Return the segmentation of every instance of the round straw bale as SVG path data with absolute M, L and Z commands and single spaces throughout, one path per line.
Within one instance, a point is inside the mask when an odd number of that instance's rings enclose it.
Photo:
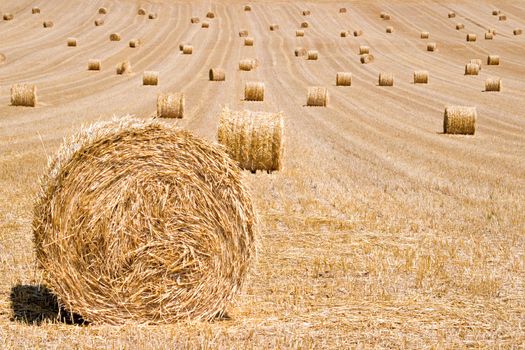
M 296 30 L 296 37 L 304 37 L 304 33 L 305 34 L 304 30 Z
M 327 107 L 329 103 L 329 94 L 327 88 L 323 87 L 313 86 L 315 87 L 308 87 L 307 97 L 307 101 L 306 105 L 308 106 L 321 107 Z
M 43 27 L 46 28 L 50 28 L 54 26 L 54 25 L 53 21 L 44 21 L 43 23 Z
M 375 58 L 372 54 L 365 54 L 360 56 L 360 62 L 363 64 L 367 64 L 373 62 Z
M 275 31 L 279 29 L 279 25 L 275 24 L 273 24 L 269 26 L 270 30 L 271 31 Z
M 499 78 L 487 78 L 485 82 L 485 91 L 490 92 L 497 92 L 501 91 L 501 79 Z
M 347 37 L 348 33 L 348 31 L 341 31 L 340 33 L 340 37 Z
M 244 11 L 251 11 L 252 9 L 250 5 L 245 5 L 244 7 Z
M 345 8 L 340 8 L 339 11 L 339 13 L 347 13 L 347 9 Z
M 307 59 L 310 60 L 317 60 L 318 58 L 318 51 L 316 50 L 308 50 L 307 53 Z
M 297 47 L 296 49 L 295 47 L 294 53 L 296 57 L 300 57 L 306 55 L 307 51 L 306 49 L 301 47 Z
M 496 36 L 497 32 L 496 33 L 496 29 L 492 28 L 490 28 L 486 31 L 493 34 L 493 36 Z
M 96 19 L 94 22 L 95 26 L 102 26 L 104 24 L 104 20 L 102 19 Z
M 394 78 L 393 74 L 389 73 L 381 73 L 379 74 L 379 78 L 378 80 L 379 86 L 393 86 L 394 84 Z
M 154 86 L 158 85 L 159 81 L 159 73 L 156 71 L 144 71 L 143 74 L 143 85 L 150 86 Z
M 478 64 L 474 63 L 469 63 L 465 65 L 465 75 L 478 75 L 479 73 L 480 67 Z
M 101 61 L 97 59 L 90 59 L 88 62 L 88 70 L 94 71 L 98 71 L 101 70 Z
M 352 73 L 348 72 L 338 72 L 336 75 L 336 86 L 351 86 L 352 84 Z
M 523 32 L 521 28 L 517 28 L 513 30 L 513 34 L 516 35 L 522 35 Z
M 148 19 L 157 19 L 158 15 L 156 12 L 152 12 L 154 13 L 149 13 L 148 15 Z
M 500 14 L 501 12 L 502 11 L 496 9 L 492 11 L 492 15 L 496 16 Z
M 258 170 L 264 170 L 268 172 L 277 171 L 281 170 L 282 165 L 283 143 L 284 119 L 282 113 L 272 113 L 244 111 L 233 111 L 226 108 L 220 113 L 217 139 L 219 143 L 223 145 L 226 151 L 232 159 L 238 162 L 241 169 L 249 170 L 254 173 Z
M 476 34 L 475 34 L 469 33 L 471 34 L 467 34 L 466 39 L 467 42 L 475 42 L 477 38 Z
M 37 103 L 37 89 L 35 85 L 25 84 L 14 84 L 11 88 L 11 106 L 18 106 L 35 107 Z
M 142 42 L 141 41 L 140 39 L 133 39 L 129 41 L 129 47 L 134 48 L 136 48 L 140 46 Z
M 191 21 L 192 24 L 195 24 L 200 22 L 200 21 L 199 17 L 192 17 L 190 21 Z
M 485 35 L 485 40 L 493 40 L 493 33 L 491 32 L 486 32 Z
M 449 12 L 448 14 L 448 18 L 455 18 L 456 16 L 455 12 Z
M 101 14 L 107 14 L 107 9 L 105 7 L 101 7 L 98 9 L 98 13 Z
M 427 51 L 432 52 L 436 51 L 437 49 L 437 44 L 434 42 L 430 43 L 428 43 L 427 46 Z
M 184 114 L 185 106 L 185 98 L 183 93 L 162 93 L 158 95 L 157 102 L 157 117 L 162 118 L 183 118 Z
M 428 39 L 429 37 L 429 32 L 421 32 L 420 37 L 422 39 Z
M 193 50 L 193 46 L 189 45 L 184 45 L 183 48 L 182 53 L 186 55 L 188 54 L 192 54 Z
M 456 30 L 459 30 L 464 29 L 465 26 L 463 25 L 465 24 L 459 23 L 457 24 L 456 25 Z
M 225 81 L 225 72 L 223 69 L 217 68 L 213 68 L 209 70 L 209 80 L 212 81 Z
M 247 37 L 249 34 L 248 30 L 243 30 L 239 31 L 239 37 Z
M 419 70 L 414 72 L 413 77 L 414 84 L 428 84 L 429 76 L 429 75 L 428 71 L 424 70 Z
M 385 13 L 383 17 L 382 16 L 383 20 L 389 20 L 391 19 L 391 15 L 387 13 Z
M 505 21 L 507 20 L 507 16 L 505 15 L 500 15 L 498 19 L 500 20 L 498 21 Z
M 121 37 L 119 33 L 111 33 L 109 37 L 110 41 L 120 41 L 121 39 Z
M 254 38 L 252 37 L 246 37 L 244 40 L 244 46 L 253 46 L 254 44 Z
M 245 101 L 263 101 L 264 99 L 264 90 L 265 86 L 263 82 L 246 82 L 244 91 Z
M 121 62 L 116 65 L 116 74 L 120 75 L 127 74 L 131 73 L 131 64 L 129 60 L 126 60 Z
M 302 22 L 301 24 L 301 28 L 308 28 L 309 27 L 309 23 L 307 22 Z
M 214 12 L 209 11 L 208 13 L 207 11 L 206 17 L 210 19 L 214 19 L 215 17 L 215 16 Z
M 4 13 L 3 16 L 3 20 L 8 21 L 12 20 L 13 18 L 14 20 L 14 15 L 10 13 Z
M 393 33 L 393 28 L 392 26 L 388 26 L 387 28 L 386 26 L 386 33 Z
M 146 15 L 146 10 L 143 8 L 139 8 L 137 12 L 138 15 Z
M 239 168 L 223 149 L 186 131 L 160 122 L 126 118 L 94 124 L 66 140 L 49 165 L 40 182 L 40 189 L 34 204 L 33 232 L 38 266 L 43 271 L 43 282 L 71 314 L 79 314 L 85 321 L 95 324 L 170 324 L 180 320 L 212 320 L 223 314 L 241 289 L 256 255 L 257 220 L 249 193 L 241 181 Z
M 40 8 L 36 7 L 33 7 L 32 10 L 32 14 L 40 14 L 41 11 Z
M 309 10 L 303 10 L 302 13 L 303 16 L 307 16 L 311 14 L 311 11 Z
M 500 57 L 497 55 L 489 55 L 487 58 L 487 65 L 499 65 L 500 63 Z
M 370 49 L 369 46 L 366 46 L 362 45 L 360 46 L 359 47 L 359 54 L 361 55 L 368 54 L 370 53 Z
M 357 37 L 363 35 L 363 31 L 361 30 L 354 30 L 353 33 L 354 37 Z
M 201 25 L 202 28 L 209 28 L 209 22 L 205 21 L 203 21 Z
M 258 60 L 256 59 L 250 58 L 246 58 L 248 59 L 243 59 L 239 61 L 239 69 L 242 71 L 250 71 L 258 67 Z
M 469 63 L 477 64 L 479 66 L 479 70 L 483 69 L 482 68 L 482 59 L 471 59 Z
M 179 50 L 182 51 L 183 51 L 184 46 L 187 45 L 191 45 L 187 43 L 182 42 L 184 43 L 180 43 L 179 46 Z
M 72 37 L 67 39 L 67 46 L 70 47 L 76 47 L 77 45 L 77 39 Z
M 463 134 L 474 135 L 475 131 L 475 127 L 477 116 L 477 112 L 475 107 L 457 106 L 449 106 L 445 108 L 444 117 L 444 123 L 443 125 L 445 134 Z

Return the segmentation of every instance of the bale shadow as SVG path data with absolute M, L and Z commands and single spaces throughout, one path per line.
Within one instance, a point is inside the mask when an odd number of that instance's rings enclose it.
M 89 323 L 82 319 L 82 317 L 76 314 L 72 314 L 60 307 L 56 298 L 44 285 L 23 285 L 19 284 L 11 288 L 10 297 L 11 307 L 13 314 L 11 321 L 19 322 L 31 325 L 39 325 L 45 322 L 70 324 L 79 325 L 86 325 Z

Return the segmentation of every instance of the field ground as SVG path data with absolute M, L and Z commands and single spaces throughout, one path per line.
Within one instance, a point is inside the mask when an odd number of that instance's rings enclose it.
M 243 12 L 244 2 L 139 1 L 141 6 L 160 15 L 154 21 L 137 15 L 138 2 L 129 0 L 7 0 L 0 3 L 0 12 L 14 13 L 13 21 L 0 21 L 0 51 L 7 58 L 0 66 L 0 348 L 232 348 L 525 348 L 525 47 L 525 36 L 512 36 L 512 29 L 525 26 L 525 3 L 517 1 L 354 1 L 348 2 L 252 1 L 252 12 Z M 262 222 L 261 249 L 258 262 L 243 292 L 228 311 L 230 319 L 209 323 L 183 323 L 166 326 L 77 326 L 53 321 L 57 311 L 45 296 L 35 264 L 31 238 L 32 201 L 48 155 L 56 151 L 63 137 L 77 130 L 80 125 L 127 114 L 148 117 L 155 113 L 157 94 L 162 91 L 183 91 L 186 95 L 187 116 L 176 124 L 214 141 L 220 108 L 283 111 L 286 116 L 284 170 L 271 174 L 245 174 Z M 476 136 L 442 135 L 443 109 L 448 104 L 478 107 Z M 36 108 L 10 106 L 9 87 L 17 82 L 32 82 L 38 86 L 39 104 Z M 331 96 L 329 108 L 305 107 L 307 86 L 327 86 Z M 500 66 L 484 66 L 478 76 L 463 76 L 464 65 L 472 58 L 486 59 L 488 53 L 501 55 Z M 263 80 L 266 86 L 265 102 L 243 102 L 244 81 Z M 217 13 L 208 30 L 189 23 L 192 15 L 204 17 L 209 8 Z M 296 45 L 319 50 L 319 61 L 310 61 L 293 56 Z M 239 72 L 237 64 L 244 57 L 258 57 L 261 67 L 251 72 Z M 142 87 L 142 71 L 157 70 L 160 74 L 160 86 Z M 484 92 L 484 80 L 491 76 L 501 77 L 504 85 L 500 93 Z M 359 62 L 358 45 L 369 45 L 376 61 L 365 66 Z M 352 87 L 335 87 L 335 74 L 339 71 L 353 72 Z M 424 68 L 430 72 L 429 85 L 413 85 L 412 72 Z M 226 82 L 208 82 L 208 68 L 223 67 L 226 71 Z M 129 57 L 134 74 L 116 76 L 114 64 Z M 378 72 L 395 73 L 395 87 L 377 87 Z M 237 32 L 246 28 L 255 39 L 254 47 L 245 47 Z M 85 69 L 90 58 L 102 59 L 102 72 L 90 72 Z M 177 47 L 182 41 L 194 44 L 193 55 L 181 55 Z M 340 30 L 363 29 L 364 36 L 340 38 Z M 311 24 L 303 38 L 295 38 L 295 31 L 305 19 Z M 131 49 L 127 44 L 131 38 L 143 39 L 142 47 Z M 495 40 L 483 40 L 488 27 L 497 29 Z M 509 17 L 505 22 L 490 13 L 496 7 Z M 124 40 L 110 43 L 108 35 L 118 31 Z M 77 37 L 78 48 L 66 47 L 67 37 Z M 437 52 L 426 52 L 426 42 L 437 42 Z M 477 33 L 478 41 L 466 43 L 466 33 Z M 42 29 L 42 20 L 54 20 L 53 28 Z M 391 21 L 380 20 L 380 11 L 391 13 Z M 109 8 L 106 16 L 96 14 L 100 5 Z M 105 25 L 95 28 L 93 20 L 104 17 Z M 40 6 L 41 15 L 31 15 L 31 6 Z M 430 40 L 418 38 L 423 30 L 430 31 Z M 269 24 L 279 24 L 279 31 L 269 32 Z M 386 25 L 394 26 L 394 34 L 385 33 Z M 338 14 L 340 6 L 348 7 L 348 14 Z M 454 24 L 465 23 L 465 29 L 457 31 Z M 300 15 L 308 7 L 312 16 Z M 453 9 L 457 18 L 446 16 Z

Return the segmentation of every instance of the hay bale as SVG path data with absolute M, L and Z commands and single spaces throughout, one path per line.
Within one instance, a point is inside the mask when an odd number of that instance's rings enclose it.
M 158 14 L 154 12 L 155 13 L 149 13 L 148 15 L 148 19 L 156 19 L 158 18 Z
M 41 12 L 40 8 L 36 7 L 33 7 L 32 10 L 32 14 L 40 14 Z
M 500 10 L 496 10 L 496 9 L 492 11 L 492 15 L 496 16 L 500 14 L 502 12 Z
M 301 24 L 301 28 L 308 28 L 309 27 L 309 23 L 307 22 L 302 22 Z
M 523 32 L 521 28 L 517 28 L 513 30 L 513 34 L 516 35 L 522 35 Z
M 339 13 L 347 13 L 347 9 L 345 8 L 340 8 L 339 11 Z
M 428 84 L 429 76 L 429 75 L 428 71 L 424 70 L 419 70 L 414 72 L 413 77 L 414 84 Z
M 452 11 L 448 13 L 448 18 L 455 18 L 456 16 L 455 12 L 452 12 Z
M 100 71 L 101 69 L 101 61 L 97 59 L 90 59 L 88 62 L 88 70 L 93 71 Z
M 474 135 L 475 131 L 475 127 L 477 115 L 476 107 L 456 106 L 449 106 L 445 108 L 444 117 L 444 134 L 459 134 Z
M 9 21 L 14 19 L 14 15 L 10 13 L 4 13 L 3 16 L 3 20 L 5 21 Z
M 338 72 L 336 75 L 336 86 L 351 86 L 352 84 L 352 73 L 348 72 Z
M 254 44 L 254 38 L 252 37 L 246 37 L 244 40 L 244 46 L 253 46 Z
M 135 48 L 139 47 L 142 43 L 143 42 L 139 39 L 133 39 L 129 41 L 129 47 L 131 48 Z
M 297 47 L 296 49 L 295 47 L 294 53 L 296 57 L 301 57 L 305 55 L 306 55 L 307 51 L 305 48 L 301 47 Z
M 179 44 L 179 50 L 182 52 L 184 48 L 185 45 L 192 45 L 188 43 L 183 43 L 185 42 Z
M 391 18 L 390 14 L 386 13 L 383 15 L 383 20 L 390 20 Z
M 321 107 L 327 107 L 329 103 L 329 94 L 327 88 L 323 87 L 310 87 L 308 88 L 307 97 L 307 101 L 306 105 L 308 106 Z
M 249 194 L 241 181 L 240 170 L 223 149 L 184 130 L 157 121 L 126 118 L 95 124 L 67 139 L 49 165 L 40 182 L 40 189 L 34 204 L 33 235 L 38 266 L 43 271 L 43 281 L 65 309 L 94 324 L 171 324 L 179 320 L 213 320 L 224 313 L 242 287 L 256 255 L 257 220 Z
M 492 28 L 489 28 L 487 32 L 492 33 L 494 37 L 495 35 L 496 37 L 496 33 L 497 35 L 496 29 Z
M 213 68 L 209 70 L 209 80 L 212 81 L 225 81 L 225 72 L 223 69 L 217 68 Z
M 207 11 L 206 17 L 210 19 L 214 19 L 215 17 L 215 16 L 214 12 L 209 11 L 208 13 Z
M 200 22 L 200 21 L 199 17 L 192 17 L 190 21 L 191 21 L 192 24 L 196 24 Z
M 148 86 L 154 86 L 158 85 L 159 81 L 159 73 L 156 71 L 144 71 L 143 74 L 143 85 Z
M 70 47 L 76 47 L 77 45 L 77 39 L 72 37 L 67 39 L 67 46 Z
M 296 30 L 296 37 L 304 37 L 304 33 L 305 34 L 304 30 Z
M 507 20 L 507 16 L 505 15 L 500 15 L 498 19 L 500 20 L 498 21 L 505 21 Z
M 491 32 L 486 32 L 485 35 L 485 40 L 493 40 L 493 33 Z
M 102 26 L 104 24 L 104 20 L 102 19 L 96 19 L 94 22 L 95 26 Z
M 311 15 L 311 11 L 309 10 L 303 10 L 302 13 L 303 16 L 307 16 Z
M 432 52 L 436 51 L 437 49 L 437 44 L 434 42 L 430 43 L 428 43 L 427 46 L 427 51 Z
M 239 31 L 239 37 L 247 37 L 249 34 L 248 30 L 243 30 Z
M 370 53 L 370 49 L 369 46 L 366 46 L 363 45 L 359 46 L 359 55 L 369 54 Z
M 306 55 L 308 60 L 318 60 L 318 55 L 319 55 L 317 50 L 308 50 Z
M 239 70 L 244 71 L 250 71 L 257 68 L 258 66 L 258 59 L 248 58 L 247 59 L 243 59 L 239 61 Z
M 245 5 L 244 7 L 244 11 L 251 11 L 252 9 L 250 5 Z
M 465 75 L 478 75 L 479 73 L 480 67 L 481 66 L 475 63 L 469 63 L 465 65 Z
M 98 9 L 98 13 L 101 14 L 107 14 L 107 8 L 103 7 L 101 7 Z
M 281 170 L 282 165 L 283 143 L 284 118 L 282 113 L 272 113 L 244 111 L 234 111 L 224 108 L 219 117 L 218 135 L 217 136 L 218 142 L 224 146 L 226 152 L 233 159 L 238 162 L 241 169 L 249 170 L 254 174 L 258 169 L 269 172 Z
M 393 33 L 393 28 L 392 26 L 388 26 L 387 28 L 386 26 L 386 33 Z
M 245 101 L 263 101 L 264 99 L 264 89 L 265 87 L 263 82 L 255 82 L 251 81 L 253 82 L 246 82 L 244 91 Z
M 469 63 L 477 64 L 479 66 L 479 70 L 483 69 L 482 68 L 482 59 L 471 59 Z
M 459 30 L 464 29 L 465 26 L 463 25 L 465 24 L 459 23 L 457 24 L 456 25 L 456 30 Z
M 137 14 L 142 16 L 145 15 L 146 15 L 146 10 L 143 8 L 139 8 L 137 12 Z
M 43 27 L 46 28 L 50 28 L 54 26 L 54 25 L 53 21 L 44 21 L 43 23 Z
M 275 24 L 271 24 L 269 28 L 271 32 L 272 31 L 275 31 L 279 29 L 279 25 Z
M 420 37 L 422 39 L 428 39 L 429 37 L 429 32 L 421 32 Z
M 394 78 L 393 74 L 389 73 L 380 73 L 379 76 L 378 82 L 379 86 L 393 86 L 394 84 Z
M 361 30 L 354 30 L 353 33 L 354 37 L 362 36 L 363 35 L 363 31 Z
M 348 33 L 348 31 L 341 31 L 340 33 L 340 37 L 347 37 Z
M 111 35 L 110 33 L 109 40 L 112 41 L 120 41 L 121 39 L 121 37 L 119 33 L 112 33 Z
M 162 118 L 183 118 L 184 114 L 185 106 L 185 98 L 183 93 L 159 93 L 157 100 L 157 117 Z
M 186 55 L 192 54 L 193 50 L 193 46 L 189 45 L 184 45 L 183 48 L 182 52 L 185 56 Z
M 126 60 L 121 62 L 116 65 L 116 73 L 117 75 L 130 74 L 131 72 L 131 64 L 129 60 Z
M 501 90 L 501 79 L 499 78 L 487 78 L 485 82 L 485 91 L 490 92 L 500 92 Z
M 469 33 L 468 35 L 467 33 L 466 40 L 468 42 L 475 42 L 477 38 L 476 34 Z
M 209 28 L 209 22 L 203 21 L 201 25 L 201 28 Z
M 18 106 L 35 107 L 37 103 L 37 89 L 35 85 L 25 84 L 14 84 L 11 88 L 11 106 Z
M 487 58 L 487 65 L 499 65 L 500 63 L 500 57 L 497 55 L 489 55 Z
M 363 64 L 367 64 L 373 62 L 375 58 L 372 54 L 365 54 L 360 56 L 360 62 Z

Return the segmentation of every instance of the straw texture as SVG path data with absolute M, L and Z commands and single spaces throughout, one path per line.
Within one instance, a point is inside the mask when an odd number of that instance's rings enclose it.
M 104 24 L 104 20 L 102 19 L 96 19 L 94 22 L 95 26 L 102 26 Z
M 158 14 L 156 13 L 149 13 L 148 15 L 148 19 L 156 19 L 158 16 Z
M 209 22 L 205 21 L 203 21 L 201 25 L 201 28 L 209 28 Z
M 306 55 L 307 51 L 305 48 L 301 47 L 298 47 L 294 49 L 294 55 L 297 57 L 301 57 L 305 55 Z
M 252 37 L 246 37 L 244 40 L 244 45 L 247 46 L 253 46 L 254 44 L 254 38 Z
M 132 72 L 131 68 L 131 64 L 129 60 L 126 60 L 121 62 L 116 65 L 116 74 L 120 75 L 127 74 L 131 73 Z
M 428 71 L 424 70 L 419 70 L 414 72 L 413 77 L 414 84 L 428 84 L 429 76 L 429 75 Z
M 513 35 L 522 35 L 523 32 L 521 28 L 517 28 L 513 30 Z
M 351 86 L 352 84 L 352 73 L 348 72 L 338 72 L 336 75 L 336 86 Z
M 477 112 L 475 107 L 457 106 L 449 106 L 445 108 L 444 117 L 444 134 L 464 134 L 473 135 L 475 132 L 475 127 L 477 116 Z
M 329 95 L 328 90 L 324 87 L 310 87 L 308 88 L 307 99 L 307 106 L 321 107 L 325 107 L 328 106 L 329 100 Z
M 200 21 L 199 17 L 192 17 L 190 21 L 191 21 L 191 23 L 195 24 L 200 22 Z
M 243 30 L 239 31 L 239 37 L 248 37 L 249 33 L 248 30 Z
M 244 7 L 244 11 L 251 11 L 252 9 L 250 5 L 245 5 Z
M 143 85 L 155 86 L 158 85 L 159 79 L 159 73 L 156 71 L 144 71 L 143 76 Z
M 360 61 L 362 64 L 367 64 L 373 62 L 375 58 L 374 57 L 372 54 L 365 54 L 360 56 Z
M 44 21 L 43 23 L 43 27 L 46 28 L 50 28 L 54 26 L 54 23 L 51 21 Z
M 189 45 L 184 45 L 182 51 L 182 53 L 186 55 L 188 54 L 192 54 L 193 52 L 193 46 Z
M 250 71 L 258 67 L 258 60 L 256 59 L 251 58 L 247 58 L 240 61 L 239 62 L 239 69 L 242 71 Z
M 121 35 L 118 33 L 111 33 L 109 37 L 110 41 L 120 41 L 121 39 Z
M 185 109 L 185 98 L 183 93 L 162 93 L 158 95 L 157 102 L 157 117 L 162 118 L 183 118 Z
M 213 68 L 209 70 L 209 80 L 212 81 L 225 81 L 225 72 L 223 69 L 217 68 Z
M 129 47 L 134 48 L 136 48 L 140 46 L 142 42 L 141 41 L 140 39 L 133 39 L 129 41 Z
M 215 16 L 214 12 L 209 11 L 208 13 L 207 11 L 206 17 L 210 19 L 216 18 L 215 17 Z
M 464 29 L 465 26 L 463 25 L 465 24 L 459 23 L 457 24 L 456 25 L 456 30 L 459 30 Z
M 474 42 L 478 39 L 477 38 L 476 34 L 469 33 L 471 34 L 467 34 L 466 39 L 467 42 Z
M 14 84 L 11 88 L 11 105 L 18 106 L 35 107 L 37 103 L 37 90 L 35 85 L 23 84 Z
M 101 68 L 101 61 L 96 59 L 90 59 L 88 62 L 88 70 L 97 71 L 99 71 Z
M 103 7 L 102 7 L 98 9 L 98 13 L 101 14 L 107 14 L 107 8 Z
M 355 38 L 356 37 L 363 35 L 363 31 L 361 30 L 354 30 L 353 34 Z
M 296 30 L 296 37 L 304 37 L 305 33 L 305 31 L 303 30 Z
M 139 8 L 137 12 L 138 15 L 146 15 L 146 10 L 143 8 Z
M 476 63 L 469 63 L 465 65 L 465 75 L 478 75 L 480 70 L 480 65 L 479 65 Z
M 378 82 L 379 86 L 393 86 L 394 84 L 394 78 L 393 74 L 389 73 L 380 73 L 379 75 Z
M 76 47 L 77 45 L 77 39 L 75 38 L 68 38 L 67 41 L 67 46 L 70 47 Z
M 40 8 L 36 7 L 33 7 L 32 10 L 32 14 L 40 14 L 41 11 Z
M 485 82 L 485 91 L 490 92 L 500 92 L 501 90 L 501 86 L 502 86 L 500 78 L 487 78 Z
M 264 92 L 265 86 L 263 82 L 246 82 L 244 91 L 245 101 L 263 101 L 264 99 Z
M 429 32 L 421 32 L 420 37 L 422 39 L 428 39 L 429 37 Z
M 307 59 L 310 60 L 316 60 L 318 59 L 318 55 L 319 55 L 317 50 L 308 50 L 307 53 Z
M 437 49 L 437 44 L 434 42 L 430 43 L 428 43 L 427 46 L 427 51 L 432 52 L 436 51 Z
M 3 18 L 5 21 L 9 21 L 13 19 L 14 19 L 14 15 L 10 13 L 5 13 L 3 16 Z
M 499 65 L 500 63 L 500 57 L 497 55 L 489 55 L 487 58 L 487 65 Z

